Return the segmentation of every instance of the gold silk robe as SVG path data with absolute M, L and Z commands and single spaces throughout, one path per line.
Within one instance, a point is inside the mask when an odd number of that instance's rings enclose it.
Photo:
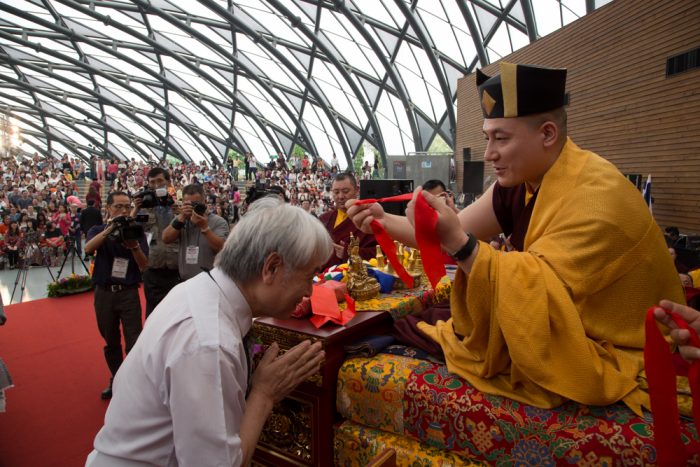
M 612 164 L 592 152 L 581 150 L 569 138 L 558 159 L 543 178 L 525 239 L 523 252 L 500 253 L 482 242 L 470 274 L 458 271 L 451 295 L 452 318 L 446 322 L 440 321 L 434 326 L 420 322 L 419 329 L 440 344 L 444 351 L 449 371 L 462 376 L 481 392 L 503 396 L 542 408 L 556 407 L 569 399 L 588 405 L 608 405 L 621 400 L 639 414 L 642 406 L 649 407 L 648 394 L 639 388 L 637 377 L 643 368 L 644 324 L 646 309 L 664 298 L 685 304 L 683 291 L 660 229 L 652 217 L 639 192 Z

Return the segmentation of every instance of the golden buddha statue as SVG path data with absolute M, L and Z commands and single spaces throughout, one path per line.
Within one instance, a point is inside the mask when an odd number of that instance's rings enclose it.
M 347 286 L 348 292 L 355 300 L 366 300 L 377 297 L 380 292 L 380 285 L 376 279 L 368 275 L 367 270 L 359 253 L 359 240 L 351 234 L 350 240 L 348 245 L 349 257 L 348 261 L 349 267 L 347 274 L 348 276 Z

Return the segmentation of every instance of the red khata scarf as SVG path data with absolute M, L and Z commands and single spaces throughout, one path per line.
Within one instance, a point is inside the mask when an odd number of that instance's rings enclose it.
M 682 443 L 679 416 L 679 412 L 676 395 L 676 372 L 672 360 L 672 354 L 668 344 L 664 338 L 656 323 L 653 312 L 656 307 L 650 307 L 647 311 L 645 324 L 646 336 L 644 351 L 645 368 L 649 387 L 650 402 L 654 421 L 654 432 L 657 455 L 658 465 L 669 466 L 681 466 L 686 465 L 686 460 L 700 450 L 700 446 L 696 443 L 687 447 Z M 690 384 L 693 401 L 692 413 L 696 426 L 700 426 L 700 361 L 696 360 L 690 363 L 688 373 L 688 379 Z M 690 330 L 690 344 L 700 348 L 700 339 L 695 331 L 676 313 L 663 309 L 680 328 Z
M 424 196 L 418 195 L 415 210 L 415 233 L 425 272 L 434 289 L 437 284 L 446 273 L 442 259 L 440 243 L 436 230 L 438 217 L 437 213 L 427 202 Z M 413 279 L 406 271 L 396 254 L 396 250 L 393 240 L 378 221 L 373 220 L 370 225 L 376 238 L 384 253 L 398 275 L 409 288 L 413 287 Z M 414 195 L 409 193 L 401 195 L 377 199 L 368 199 L 358 200 L 356 204 L 363 204 L 410 201 Z

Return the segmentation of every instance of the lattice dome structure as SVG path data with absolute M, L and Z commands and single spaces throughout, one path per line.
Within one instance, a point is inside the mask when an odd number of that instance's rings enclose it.
M 289 155 L 297 146 L 313 157 L 329 160 L 336 154 L 343 169 L 366 141 L 385 162 L 386 156 L 428 151 L 437 137 L 453 148 L 456 122 L 455 109 L 457 79 L 587 14 L 610 0 L 258 0 L 225 1 L 217 0 L 0 0 L 0 111 L 22 130 L 24 151 L 61 157 L 64 153 L 85 159 L 95 155 L 108 158 L 158 160 L 170 155 L 182 160 L 218 164 L 232 151 L 254 153 L 261 162 L 278 153 Z

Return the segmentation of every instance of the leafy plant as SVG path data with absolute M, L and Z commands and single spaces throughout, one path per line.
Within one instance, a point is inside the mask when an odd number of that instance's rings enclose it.
M 70 276 L 60 279 L 60 280 L 49 283 L 47 287 L 48 297 L 57 297 L 86 291 L 92 289 L 93 285 L 90 277 L 81 275 L 71 274 Z

